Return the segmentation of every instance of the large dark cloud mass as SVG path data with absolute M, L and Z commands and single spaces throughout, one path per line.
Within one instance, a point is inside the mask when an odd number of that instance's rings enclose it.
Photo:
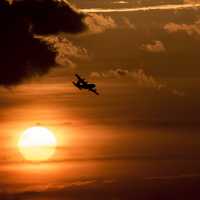
M 73 8 L 64 0 L 14 0 L 11 5 L 5 0 L 0 0 L 0 73 L 0 85 L 9 86 L 15 85 L 21 83 L 24 79 L 29 78 L 35 75 L 41 75 L 49 71 L 50 68 L 56 65 L 55 59 L 57 54 L 56 49 L 49 43 L 34 36 L 37 35 L 56 34 L 60 32 L 73 33 L 81 32 L 85 27 L 83 20 L 83 14 L 78 12 Z

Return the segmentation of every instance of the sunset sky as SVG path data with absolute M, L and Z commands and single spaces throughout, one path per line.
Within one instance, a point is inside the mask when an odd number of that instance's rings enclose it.
M 0 0 L 0 124 L 1 128 L 0 141 L 0 199 L 4 200 L 93 200 L 97 199 L 120 200 L 158 200 L 200 199 L 200 176 L 200 61 L 199 57 L 200 47 L 200 0 L 72 0 L 68 2 L 64 0 L 18 0 L 12 1 Z M 18 145 L 19 138 L 25 130 L 38 124 L 47 128 L 54 134 L 57 140 L 57 146 L 51 158 L 43 162 L 33 162 L 26 160 L 20 151 Z M 96 83 L 99 97 L 88 91 L 78 90 L 72 83 L 76 72 L 91 83 Z

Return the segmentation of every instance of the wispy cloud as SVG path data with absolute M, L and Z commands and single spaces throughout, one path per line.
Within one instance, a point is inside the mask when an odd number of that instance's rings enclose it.
M 113 29 L 117 27 L 117 25 L 115 21 L 112 17 L 108 16 L 105 16 L 100 14 L 96 14 L 92 13 L 94 14 L 90 14 L 86 17 L 85 21 L 87 25 L 90 32 L 93 33 L 100 33 L 106 31 L 108 29 Z
M 113 78 L 128 77 L 134 80 L 135 84 L 137 84 L 139 87 L 152 88 L 159 90 L 164 87 L 165 87 L 165 85 L 161 83 L 161 82 L 157 80 L 152 76 L 147 74 L 143 69 L 139 69 L 131 71 L 130 71 L 126 69 L 116 68 L 117 69 L 112 69 L 106 72 L 100 73 L 96 72 L 92 72 L 90 76 L 93 77 L 98 78 L 102 77 L 103 78 Z
M 120 0 L 122 1 L 114 1 L 113 4 L 128 4 L 128 2 L 126 1 Z
M 77 46 L 67 39 L 67 38 L 57 35 L 58 36 L 36 36 L 39 38 L 49 43 L 50 44 L 52 44 L 57 51 L 56 62 L 61 65 L 66 65 L 73 68 L 77 65 L 72 61 L 75 57 L 75 59 L 88 59 L 89 57 L 87 50 L 84 48 Z
M 184 23 L 180 24 L 172 22 L 169 23 L 164 26 L 164 30 L 168 32 L 169 33 L 184 32 L 185 32 L 189 35 L 193 35 L 195 34 L 200 35 L 200 20 L 195 21 L 193 24 L 186 24 Z
M 127 69 L 119 68 L 114 68 L 116 69 L 112 69 L 105 72 L 92 72 L 90 75 L 91 78 L 119 78 L 126 77 L 132 79 L 134 82 L 134 86 L 140 88 L 145 88 L 154 89 L 158 91 L 163 90 L 172 95 L 179 96 L 185 96 L 185 94 L 184 92 L 174 88 L 168 87 L 168 85 L 155 77 L 147 73 L 141 68 L 134 70 L 131 71 Z
M 192 3 L 197 4 L 195 3 L 200 3 L 200 0 L 183 0 L 184 3 Z
M 141 49 L 152 53 L 158 53 L 165 52 L 166 50 L 165 46 L 164 46 L 163 42 L 159 41 L 160 40 L 156 40 L 151 43 L 147 44 L 143 44 L 141 47 Z
M 174 180 L 184 179 L 188 179 L 199 178 L 200 176 L 200 174 L 179 174 L 181 175 L 162 176 L 148 177 L 144 179 L 149 180 L 165 181 Z
M 135 25 L 126 17 L 119 18 L 121 19 L 117 21 L 112 17 L 110 16 L 106 16 L 102 14 L 89 13 L 85 19 L 85 22 L 88 28 L 89 32 L 90 33 L 94 34 L 95 33 L 101 33 L 106 31 L 107 30 L 120 28 L 124 28 L 135 29 Z
M 0 191 L 0 199 L 4 194 L 4 197 L 9 197 L 14 194 L 16 196 L 18 195 L 22 197 L 22 196 L 26 195 L 53 194 L 57 194 L 65 192 L 72 192 L 78 190 L 86 189 L 95 186 L 107 186 L 107 185 L 115 183 L 115 180 L 113 179 L 87 179 L 83 180 L 81 179 L 79 180 L 70 182 L 54 184 L 49 184 L 43 185 L 45 184 L 31 185 L 27 185 L 26 187 L 22 187 L 6 189 L 2 188 Z

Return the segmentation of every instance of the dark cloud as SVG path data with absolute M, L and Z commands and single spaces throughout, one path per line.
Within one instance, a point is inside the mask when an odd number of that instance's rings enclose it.
M 64 0 L 14 0 L 11 5 L 5 0 L 0 0 L 0 24 L 1 28 L 0 35 L 0 44 L 1 42 L 0 51 L 0 85 L 10 86 L 18 84 L 22 81 L 35 75 L 41 75 L 47 73 L 52 67 L 57 65 L 56 61 L 57 49 L 52 43 L 48 43 L 48 41 L 41 40 L 40 37 L 36 37 L 36 35 L 43 35 L 56 34 L 60 32 L 73 33 L 77 33 L 83 31 L 85 27 L 83 20 L 84 16 L 73 8 Z
M 21 17 L 29 22 L 29 26 L 31 25 L 32 32 L 36 34 L 54 34 L 60 32 L 76 33 L 82 31 L 84 27 L 82 21 L 83 14 L 79 13 L 73 8 L 68 3 L 66 0 L 16 0 L 12 3 L 12 7 L 17 16 Z

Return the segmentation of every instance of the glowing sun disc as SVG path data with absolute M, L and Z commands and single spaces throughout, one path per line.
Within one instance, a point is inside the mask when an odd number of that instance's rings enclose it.
M 18 144 L 19 150 L 22 155 L 26 160 L 33 161 L 44 161 L 50 159 L 50 157 L 54 154 L 57 142 L 57 141 L 54 134 L 48 129 L 44 127 L 39 126 L 35 126 L 30 128 L 29 128 L 23 132 L 19 139 Z

